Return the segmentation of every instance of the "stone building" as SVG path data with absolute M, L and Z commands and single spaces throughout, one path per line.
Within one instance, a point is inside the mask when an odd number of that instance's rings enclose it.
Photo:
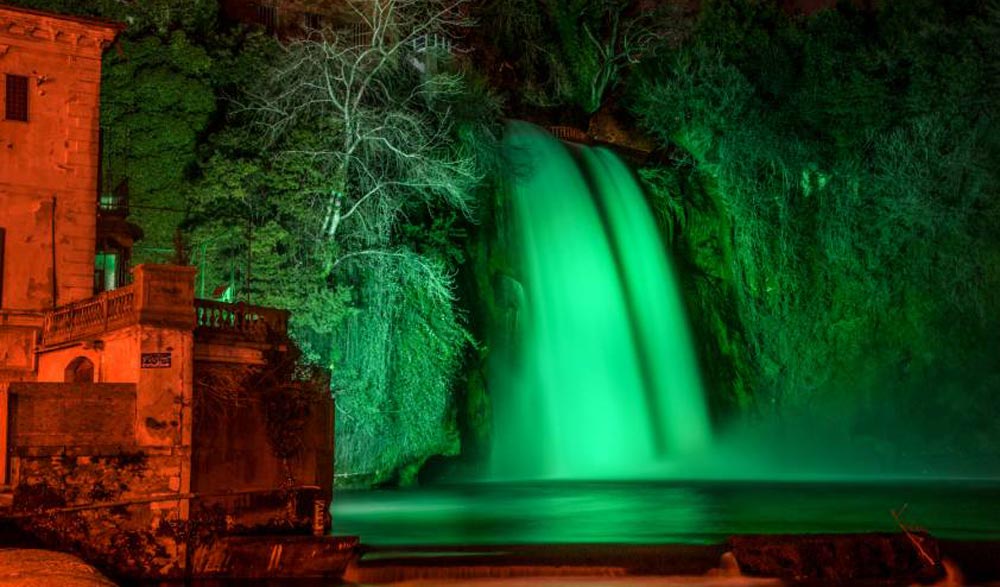
M 0 277 L 0 372 L 5 380 L 33 379 L 36 337 L 45 310 L 93 296 L 98 213 L 95 203 L 98 163 L 100 77 L 102 49 L 117 36 L 118 25 L 0 7 L 0 74 L 3 78 L 3 116 L 0 122 Z
M 0 129 L 0 519 L 11 521 L 47 545 L 76 552 L 115 575 L 131 577 L 335 575 L 350 542 L 307 536 L 324 533 L 333 475 L 332 402 L 322 375 L 302 369 L 287 333 L 287 311 L 194 299 L 195 268 L 166 265 L 127 266 L 131 245 L 142 233 L 126 221 L 127 207 L 120 194 L 99 194 L 99 107 L 102 53 L 122 29 L 119 24 L 0 6 L 0 74 L 3 78 Z M 297 540 L 268 536 L 268 530 L 301 531 Z
M 337 26 L 352 19 L 352 14 L 346 0 L 222 0 L 223 13 L 231 20 L 260 26 L 270 33 L 283 37 L 290 37 L 300 35 L 309 31 L 330 26 Z

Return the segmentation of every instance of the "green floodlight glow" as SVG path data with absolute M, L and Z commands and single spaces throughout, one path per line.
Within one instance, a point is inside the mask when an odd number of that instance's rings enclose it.
M 524 294 L 511 348 L 498 350 L 492 369 L 496 412 L 493 475 L 500 478 L 623 478 L 646 475 L 668 457 L 692 454 L 708 446 L 710 431 L 702 388 L 675 278 L 641 190 L 626 166 L 609 150 L 581 148 L 575 152 L 541 130 L 524 123 L 512 123 L 505 144 L 513 168 L 510 194 L 517 226 L 516 245 L 524 278 Z

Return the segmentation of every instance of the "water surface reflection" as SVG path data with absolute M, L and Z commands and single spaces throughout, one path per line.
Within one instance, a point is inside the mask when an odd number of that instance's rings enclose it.
M 728 535 L 743 533 L 799 533 L 889 531 L 899 530 L 890 512 L 905 505 L 907 523 L 928 530 L 940 538 L 973 539 L 1000 538 L 1000 484 L 980 482 L 822 483 L 547 482 L 541 483 L 455 485 L 408 490 L 338 491 L 332 510 L 335 533 L 360 535 L 365 543 L 375 545 L 468 545 L 557 543 L 706 544 L 723 542 Z

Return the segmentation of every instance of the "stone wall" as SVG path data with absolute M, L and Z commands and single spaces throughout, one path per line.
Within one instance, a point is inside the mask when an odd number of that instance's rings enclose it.
M 192 462 L 192 492 L 199 495 L 197 506 L 204 512 L 226 510 L 229 525 L 236 531 L 256 527 L 307 526 L 311 523 L 312 501 L 318 499 L 329 505 L 333 478 L 333 423 L 332 400 L 323 388 L 317 389 L 305 384 L 285 384 L 277 391 L 259 383 L 255 367 L 197 362 L 200 377 L 195 392 L 196 399 Z M 229 377 L 239 381 L 234 388 L 222 389 L 218 388 Z M 268 398 L 280 401 L 284 407 L 295 406 L 292 410 L 274 409 Z M 295 446 L 282 446 L 282 438 L 292 438 Z
M 69 386 L 57 384 L 17 383 L 11 385 L 9 393 L 9 441 L 11 446 L 22 450 L 56 448 L 76 446 L 106 446 L 129 448 L 135 444 L 134 419 L 136 390 L 134 385 L 79 385 Z
M 142 576 L 151 572 L 179 575 L 184 558 L 180 540 L 188 526 L 182 522 L 187 498 L 180 490 L 188 452 L 171 447 L 137 447 L 135 431 L 136 391 L 135 384 L 60 384 L 14 383 L 9 390 L 11 477 L 15 481 L 13 510 L 22 527 L 52 547 L 68 549 L 120 575 Z
M 113 454 L 98 447 L 68 447 L 57 454 L 47 454 L 43 451 L 28 451 L 14 459 L 19 481 L 14 491 L 14 513 L 21 527 L 49 547 L 73 552 L 116 575 L 125 577 L 182 576 L 187 526 L 181 516 L 179 485 L 182 459 L 171 451 L 121 451 Z
M 42 349 L 38 355 L 38 371 L 37 380 L 41 382 L 64 382 L 66 367 L 76 359 L 82 357 L 90 361 L 94 367 L 93 374 L 95 383 L 134 383 L 138 381 L 140 367 L 139 326 L 134 326 L 102 334 L 92 339 L 51 349 Z
M 1 308 L 20 310 L 42 310 L 92 296 L 93 286 L 99 142 L 99 109 L 102 50 L 118 32 L 113 24 L 0 7 L 0 74 L 28 77 L 28 121 L 0 119 L 0 227 L 6 231 Z

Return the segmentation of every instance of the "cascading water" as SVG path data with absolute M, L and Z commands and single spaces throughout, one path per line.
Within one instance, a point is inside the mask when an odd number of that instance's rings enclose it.
M 515 330 L 507 348 L 496 349 L 491 375 L 495 410 L 493 477 L 509 479 L 590 479 L 642 477 L 668 458 L 693 453 L 709 444 L 710 431 L 703 393 L 675 277 L 640 187 L 625 165 L 610 150 L 566 146 L 538 128 L 523 122 L 509 125 L 505 148 L 512 165 L 509 193 L 517 232 L 514 241 L 523 284 L 523 296 Z
M 602 584 L 614 568 L 574 569 L 572 561 L 626 560 L 631 569 L 647 555 L 650 569 L 675 562 L 690 573 L 693 549 L 679 556 L 649 546 L 677 543 L 718 545 L 734 534 L 889 532 L 900 530 L 889 511 L 905 499 L 908 514 L 942 538 L 958 541 L 1000 537 L 1000 522 L 994 504 L 1000 503 L 1000 484 L 895 482 L 883 475 L 874 483 L 817 483 L 815 474 L 802 475 L 802 459 L 790 459 L 798 482 L 774 482 L 790 470 L 770 456 L 776 446 L 756 428 L 734 441 L 710 437 L 705 407 L 676 285 L 641 191 L 624 165 L 611 152 L 563 145 L 535 127 L 519 123 L 510 127 L 506 146 L 512 162 L 508 207 L 497 211 L 497 240 L 515 258 L 491 256 L 492 296 L 483 300 L 498 319 L 490 341 L 490 388 L 495 416 L 493 468 L 489 483 L 425 485 L 418 489 L 340 492 L 331 506 L 338 533 L 354 534 L 392 554 L 360 563 L 355 579 L 364 582 L 426 579 L 428 584 L 452 583 L 456 577 L 491 577 L 482 584 L 499 585 L 513 574 L 533 569 L 549 574 L 587 572 L 602 577 L 568 578 L 561 585 Z M 507 579 L 511 585 L 556 584 L 554 578 Z M 622 584 L 654 584 L 658 579 L 626 577 Z M 532 547 L 544 555 L 535 564 L 524 564 Z M 697 578 L 664 578 L 664 584 L 692 584 Z M 718 577 L 701 578 L 714 585 L 729 582 Z M 699 483 L 677 482 L 681 475 Z

